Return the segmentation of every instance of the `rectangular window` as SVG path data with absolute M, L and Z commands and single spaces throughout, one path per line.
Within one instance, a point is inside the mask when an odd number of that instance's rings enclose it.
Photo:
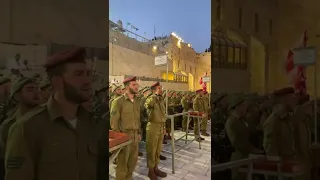
M 254 27 L 256 32 L 259 32 L 259 18 L 258 14 L 255 14 L 254 17 Z
M 269 20 L 269 34 L 271 37 L 273 28 L 272 20 Z
M 238 21 L 239 25 L 238 23 L 239 28 L 242 28 L 242 8 L 239 8 L 239 14 L 238 19 L 239 17 Z

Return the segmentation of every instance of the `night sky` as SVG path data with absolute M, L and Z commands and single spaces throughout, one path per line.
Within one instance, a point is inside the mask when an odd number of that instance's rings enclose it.
M 119 19 L 122 20 L 123 27 L 126 28 L 127 21 L 139 29 L 136 33 L 142 36 L 146 33 L 147 39 L 152 39 L 154 36 L 154 26 L 156 30 L 155 35 L 157 36 L 168 35 L 172 32 L 174 32 L 179 36 L 187 43 L 191 43 L 192 47 L 199 53 L 204 52 L 206 48 L 208 48 L 210 44 L 211 26 L 211 9 L 210 0 L 163 0 L 159 1 L 153 0 L 109 0 L 109 18 L 116 23 Z M 129 26 L 127 30 L 132 30 Z

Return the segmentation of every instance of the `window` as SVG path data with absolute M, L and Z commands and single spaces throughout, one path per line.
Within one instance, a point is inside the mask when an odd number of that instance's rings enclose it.
M 217 14 L 216 13 L 217 20 L 222 20 L 221 15 L 222 11 L 221 0 L 216 0 L 217 8 L 216 12 Z
M 238 17 L 239 18 L 238 21 L 239 24 L 238 25 L 239 28 L 242 28 L 242 8 L 239 8 L 239 12 Z
M 272 20 L 269 20 L 269 35 L 271 36 L 272 35 L 272 31 L 273 27 L 272 28 L 273 23 L 272 25 Z
M 254 17 L 254 27 L 256 32 L 259 32 L 259 18 L 258 14 L 255 14 Z

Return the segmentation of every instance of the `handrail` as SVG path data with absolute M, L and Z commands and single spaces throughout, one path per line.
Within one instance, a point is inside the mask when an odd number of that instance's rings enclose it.
M 189 112 L 184 112 L 171 115 L 167 115 L 166 118 L 167 119 L 169 119 L 180 116 L 187 115 L 190 113 L 199 113 L 199 111 L 187 111 Z
M 254 160 L 260 159 L 262 157 L 248 157 L 250 158 L 238 160 L 225 163 L 223 163 L 215 165 L 212 166 L 211 169 L 212 172 L 224 171 L 225 170 L 234 168 L 245 165 L 248 165 Z
M 189 124 L 191 120 L 191 119 L 189 118 L 194 117 L 198 119 L 197 122 L 199 128 L 198 129 L 198 134 L 197 136 L 195 131 L 195 138 L 191 141 L 193 141 L 200 136 L 200 118 L 204 118 L 203 117 L 191 115 L 190 113 L 195 113 L 199 114 L 199 112 L 197 111 L 189 111 L 187 112 L 179 113 L 171 115 L 166 115 L 166 120 L 171 120 L 171 133 L 172 137 L 171 139 L 171 143 L 172 153 L 171 151 L 172 157 L 172 173 L 175 174 L 175 146 L 174 129 L 174 121 L 175 117 L 187 115 L 188 119 L 187 120 L 187 127 L 185 128 L 189 129 Z M 186 131 L 186 135 L 183 135 L 186 137 L 186 141 L 187 141 L 188 135 L 188 131 Z M 201 149 L 201 141 L 199 141 L 199 149 Z M 187 144 L 183 145 L 186 146 Z

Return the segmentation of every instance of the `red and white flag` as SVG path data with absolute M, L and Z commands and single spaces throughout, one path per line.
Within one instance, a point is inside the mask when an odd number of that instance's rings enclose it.
M 291 50 L 290 49 L 287 56 L 286 65 L 286 71 L 289 77 L 290 81 L 294 86 L 296 92 L 303 94 L 307 93 L 306 92 L 306 84 L 305 67 L 301 66 L 294 66 L 293 57 L 293 51 Z M 295 46 L 296 48 L 305 47 L 307 46 L 307 42 L 308 38 L 305 30 L 297 45 Z
M 206 92 L 207 91 L 207 87 L 206 84 L 208 83 L 204 82 L 203 81 L 203 76 L 201 76 L 199 82 L 199 83 L 202 88 L 202 90 Z M 207 76 L 207 72 L 203 75 L 206 76 Z

